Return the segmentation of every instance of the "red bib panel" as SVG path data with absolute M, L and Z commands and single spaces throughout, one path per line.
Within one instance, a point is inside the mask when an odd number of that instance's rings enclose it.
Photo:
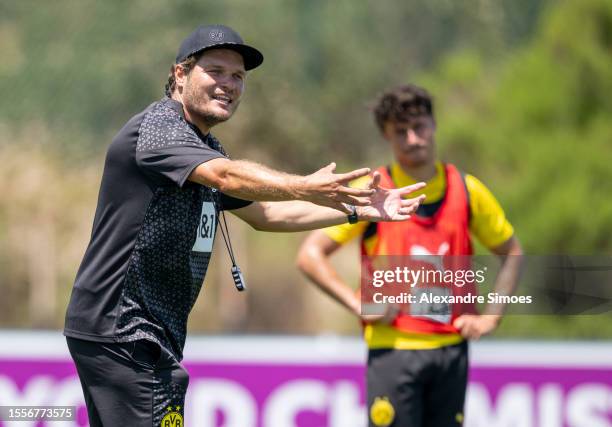
M 461 174 L 453 165 L 447 164 L 445 168 L 446 178 L 446 191 L 440 206 L 433 217 L 423 217 L 413 214 L 409 220 L 401 222 L 377 222 L 377 241 L 373 250 L 366 250 L 363 240 L 361 246 L 362 256 L 390 255 L 399 256 L 417 256 L 415 263 L 410 260 L 411 268 L 415 270 L 420 268 L 435 269 L 445 272 L 471 269 L 469 255 L 473 254 L 472 244 L 469 232 L 469 197 Z M 400 331 L 439 334 L 459 332 L 452 325 L 452 321 L 462 313 L 476 313 L 474 304 L 452 304 L 452 310 L 445 316 L 431 316 L 418 314 L 418 307 L 407 305 L 392 325 Z M 456 295 L 477 294 L 473 280 L 462 286 L 451 285 L 440 289 L 449 294 Z M 381 175 L 381 186 L 385 188 L 396 188 L 386 167 L 382 167 L 377 170 Z M 424 261 L 421 256 L 434 255 L 433 262 Z M 418 298 L 418 286 L 412 289 L 412 293 Z M 429 293 L 437 288 L 427 288 Z

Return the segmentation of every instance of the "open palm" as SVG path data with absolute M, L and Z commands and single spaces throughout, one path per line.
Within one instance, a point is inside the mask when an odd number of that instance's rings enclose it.
M 390 189 L 386 189 L 379 186 L 381 177 L 379 173 L 375 172 L 369 186 L 370 189 L 374 189 L 375 193 L 370 198 L 371 204 L 367 206 L 360 206 L 356 209 L 360 220 L 376 221 L 401 221 L 409 219 L 411 214 L 415 212 L 421 202 L 425 199 L 424 195 L 413 198 L 403 198 L 406 196 L 425 187 L 426 184 L 422 182 L 405 187 Z

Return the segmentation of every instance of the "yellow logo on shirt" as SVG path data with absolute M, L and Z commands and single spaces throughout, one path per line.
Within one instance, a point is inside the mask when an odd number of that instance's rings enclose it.
M 388 397 L 377 397 L 371 406 L 370 411 L 370 417 L 374 425 L 381 427 L 386 427 L 390 425 L 393 421 L 395 417 L 395 411 L 393 405 L 389 401 Z
M 174 412 L 171 406 L 168 406 L 166 415 L 162 419 L 160 427 L 184 427 L 183 419 L 182 415 L 178 412 L 181 407 L 176 405 Z

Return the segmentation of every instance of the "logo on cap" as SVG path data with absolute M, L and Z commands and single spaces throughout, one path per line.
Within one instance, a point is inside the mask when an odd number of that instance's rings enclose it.
M 212 30 L 211 32 L 210 30 L 209 36 L 212 41 L 216 41 L 218 42 L 223 40 L 224 35 L 223 31 L 219 30 Z

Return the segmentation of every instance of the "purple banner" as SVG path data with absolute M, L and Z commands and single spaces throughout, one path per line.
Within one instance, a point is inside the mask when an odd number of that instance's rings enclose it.
M 191 376 L 185 412 L 186 426 L 210 427 L 366 427 L 366 410 L 364 400 L 365 350 L 359 339 L 279 338 L 253 338 L 195 339 L 195 345 L 186 354 L 185 364 Z M 598 345 L 586 343 L 558 344 L 515 343 L 509 344 L 483 343 L 472 346 L 472 363 L 465 426 L 473 427 L 612 427 L 612 345 Z M 63 341 L 52 345 L 38 347 L 37 354 L 26 355 L 28 349 L 0 352 L 0 406 L 77 406 L 77 419 L 73 422 L 0 422 L 0 426 L 39 427 L 55 426 L 74 427 L 88 426 L 79 382 Z

